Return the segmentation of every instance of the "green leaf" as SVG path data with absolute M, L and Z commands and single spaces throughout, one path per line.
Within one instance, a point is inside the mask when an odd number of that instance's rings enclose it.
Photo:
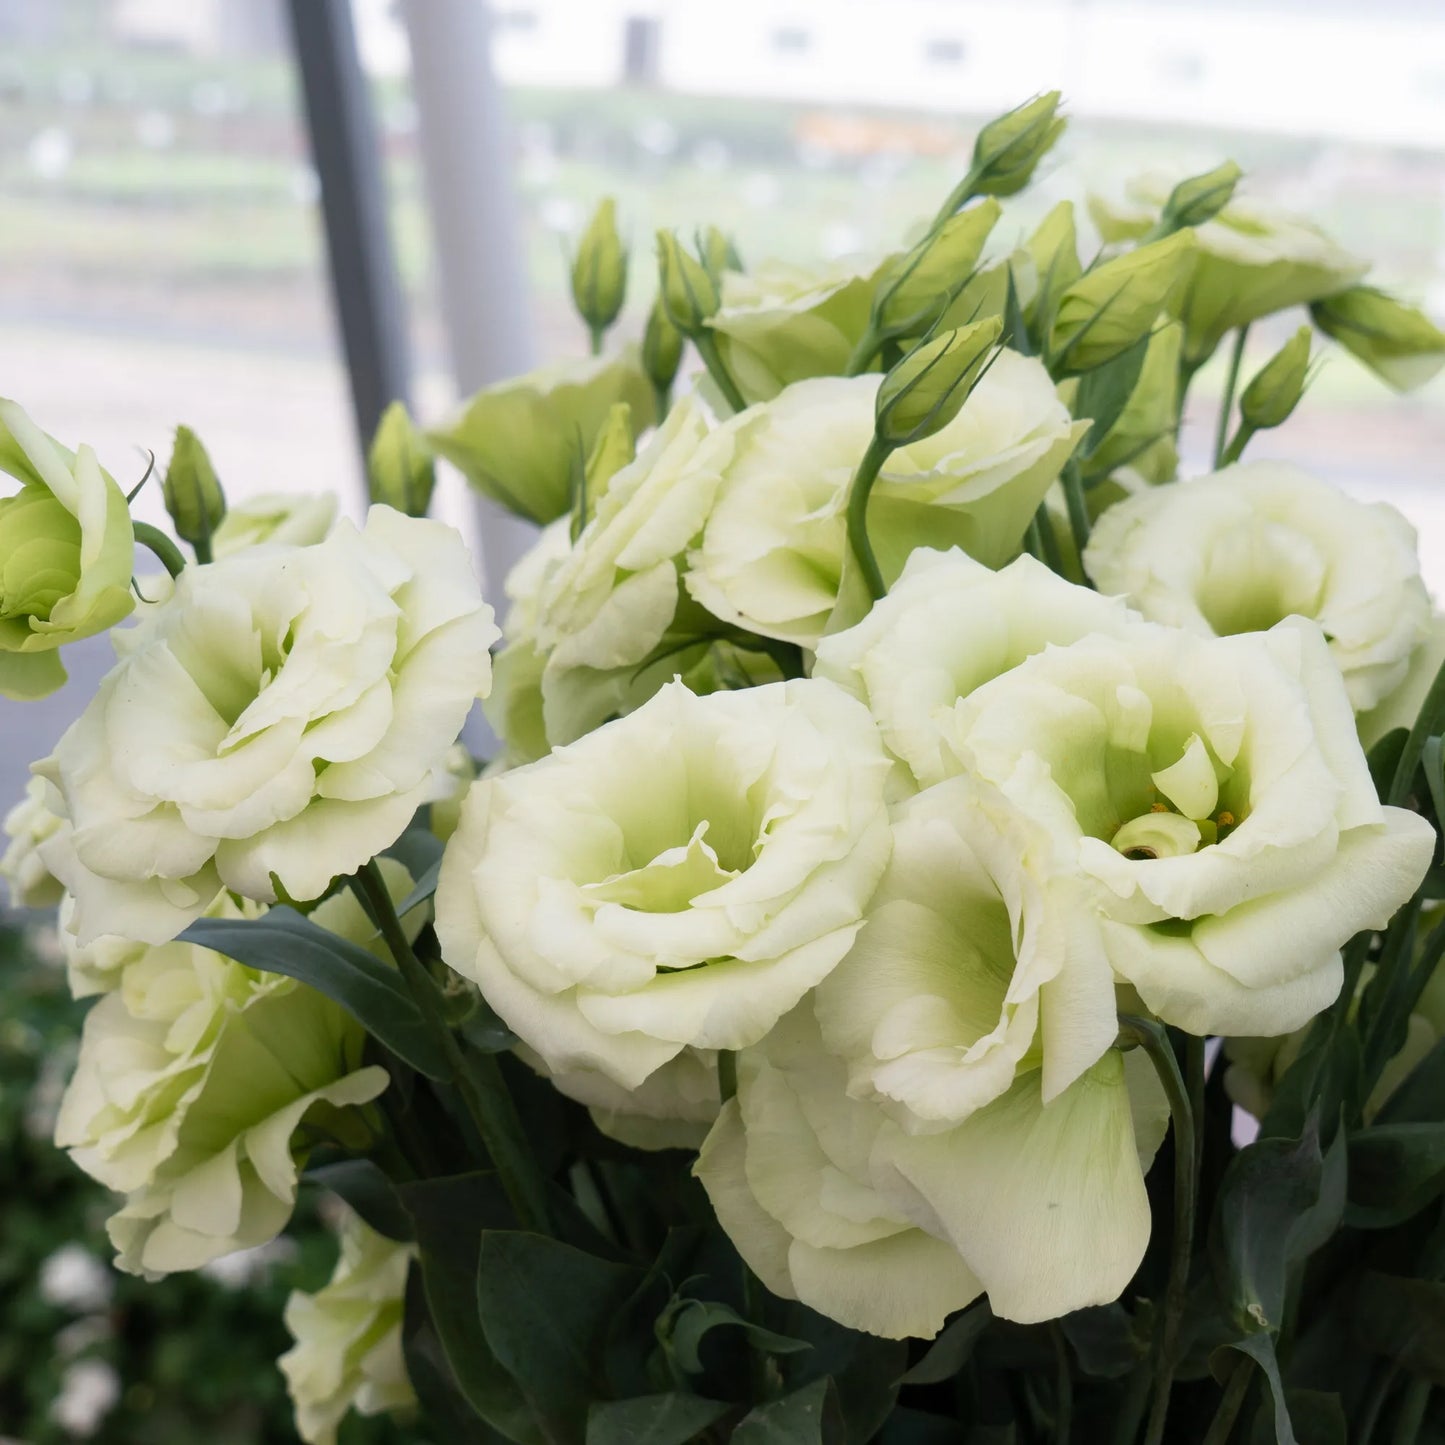
M 330 1190 L 348 1204 L 367 1225 L 389 1239 L 406 1242 L 414 1238 L 413 1225 L 391 1180 L 372 1160 L 358 1157 L 307 1169 L 305 1177 L 308 1181 Z
M 415 883 L 412 889 L 397 907 L 398 917 L 403 918 L 413 909 L 434 895 L 438 885 L 441 862 L 440 858 L 417 875 Z
M 1327 1160 L 1321 1155 L 1317 1129 L 1312 1119 L 1298 1140 L 1260 1139 L 1233 1158 L 1222 1180 L 1216 1212 L 1217 1256 L 1226 1298 L 1236 1326 L 1247 1335 L 1277 1330 L 1282 1322 L 1289 1269 L 1313 1252 L 1337 1228 L 1345 1200 L 1345 1159 L 1343 1133 L 1339 1134 Z
M 813 1349 L 809 1342 L 790 1338 L 764 1328 L 748 1320 L 726 1305 L 715 1301 L 682 1300 L 670 1315 L 665 1328 L 673 1355 L 682 1369 L 691 1374 L 701 1373 L 704 1369 L 699 1353 L 701 1342 L 708 1332 L 719 1327 L 741 1328 L 751 1343 L 761 1351 L 776 1354 L 789 1354 Z
M 870 1441 L 890 1414 L 897 1399 L 898 1382 L 906 1367 L 907 1341 L 885 1339 L 851 1330 L 796 1302 L 772 1319 L 790 1337 L 809 1341 L 815 1347 L 809 1352 L 786 1356 L 777 1362 L 786 1388 L 796 1391 L 806 1384 L 831 1376 L 846 1433 L 851 1441 Z
M 725 1403 L 681 1393 L 666 1393 L 613 1402 L 595 1402 L 589 1410 L 586 1433 L 586 1445 L 686 1445 L 700 1432 L 727 1413 L 730 1407 Z
M 1334 1393 L 1290 1388 L 1286 1390 L 1286 1401 L 1291 1422 L 1298 1436 L 1308 1445 L 1348 1445 L 1348 1423 L 1340 1396 Z M 1273 1400 L 1261 1404 L 1256 1413 L 1249 1437 L 1249 1445 L 1268 1445 L 1276 1439 L 1276 1414 Z
M 1329 1123 L 1342 1117 L 1355 1117 L 1355 1105 L 1362 1093 L 1363 1065 L 1359 1036 L 1349 1027 L 1331 1029 L 1329 1018 L 1322 1016 L 1315 1022 L 1300 1053 L 1277 1084 L 1269 1109 L 1261 1125 L 1261 1138 L 1296 1139 L 1302 1135 L 1311 1116 Z
M 1367 1349 L 1399 1363 L 1404 1369 L 1424 1376 L 1437 1385 L 1445 1385 L 1445 1284 L 1432 1280 L 1414 1279 L 1367 1270 L 1361 1279 L 1354 1316 L 1357 1340 Z
M 444 848 L 442 841 L 427 827 L 410 827 L 389 847 L 384 850 L 384 855 L 395 859 L 403 865 L 413 880 L 419 884 L 425 876 L 439 867 Z M 397 910 L 400 917 L 404 915 L 415 902 L 409 902 Z
M 1375 1127 L 1400 1123 L 1445 1123 L 1445 1040 L 1439 1040 L 1389 1096 L 1376 1114 L 1374 1121 Z
M 1382 801 L 1386 799 L 1409 735 L 1409 730 L 1404 727 L 1397 727 L 1382 735 L 1369 750 L 1367 757 L 1368 767 L 1378 795 Z
M 187 927 L 179 939 L 219 952 L 251 968 L 287 975 L 311 986 L 348 1010 L 373 1036 L 404 1061 L 433 1080 L 448 1077 L 419 1010 L 397 970 L 363 948 L 320 927 L 287 906 L 275 906 L 257 920 L 201 919 Z
M 1148 1352 L 1149 1342 L 1136 1334 L 1134 1322 L 1121 1303 L 1115 1302 L 1109 1305 L 1085 1308 L 1061 1317 L 1058 1324 L 1072 1348 L 1084 1373 L 1098 1378 L 1117 1379 L 1129 1373 Z
M 1270 1390 L 1273 1433 L 1272 1438 L 1276 1445 L 1300 1445 L 1292 1423 L 1288 1401 L 1279 1370 L 1273 1335 L 1262 1332 L 1249 1335 L 1226 1346 L 1215 1354 L 1212 1361 L 1217 1374 L 1222 1374 L 1221 1357 L 1225 1351 L 1237 1351 L 1251 1358 L 1264 1374 Z M 1315 1445 L 1311 1439 L 1306 1445 Z
M 584 1440 L 589 1406 L 603 1390 L 603 1352 L 611 1320 L 640 1281 L 638 1270 L 598 1258 L 544 1236 L 512 1230 L 488 1230 L 483 1234 L 475 1280 L 480 1324 L 490 1351 L 521 1388 L 552 1438 L 561 1443 Z
M 1355 1133 L 1350 1142 L 1349 1197 L 1348 1223 L 1359 1228 L 1389 1228 L 1410 1218 L 1445 1190 L 1445 1123 L 1390 1123 L 1375 1125 Z
M 1093 424 L 1081 447 L 1081 457 L 1086 460 L 1104 441 L 1124 410 L 1137 384 L 1144 362 L 1149 340 L 1147 333 L 1113 359 L 1081 376 L 1073 408 L 1076 418 L 1092 420 Z
M 993 1318 L 987 1300 L 981 1300 L 950 1321 L 936 1338 L 925 1355 L 902 1376 L 899 1383 L 905 1385 L 927 1385 L 940 1383 L 953 1377 L 969 1359 L 977 1342 Z
M 494 1174 L 481 1172 L 407 1184 L 401 1188 L 402 1201 L 413 1219 L 430 1315 L 450 1369 L 462 1394 L 480 1416 L 517 1445 L 549 1445 L 527 1398 L 490 1348 L 478 1316 L 475 1285 L 483 1229 L 515 1222 L 504 1192 Z
M 732 1436 L 732 1445 L 846 1445 L 847 1436 L 833 1380 L 825 1376 L 782 1398 L 754 1408 L 739 1423 Z
M 878 1445 L 963 1445 L 966 1439 L 964 1427 L 950 1417 L 901 1406 L 892 1412 L 878 1438 Z
M 1007 285 L 1004 307 L 1004 326 L 1001 338 L 1005 345 L 1025 356 L 1034 356 L 1034 348 L 1030 339 L 1028 329 L 1019 298 L 1013 270 L 1010 265 L 1007 275 Z
M 460 1391 L 428 1312 L 419 1268 L 414 1265 L 409 1275 L 406 1288 L 402 1340 L 407 1375 L 414 1389 L 431 1433 L 452 1445 L 494 1445 L 507 1439 L 480 1420 Z

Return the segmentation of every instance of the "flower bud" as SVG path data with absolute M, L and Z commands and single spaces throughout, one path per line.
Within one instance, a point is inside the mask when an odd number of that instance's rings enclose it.
M 1020 191 L 1030 180 L 1036 167 L 1064 130 L 1067 121 L 1057 115 L 1061 94 L 1055 89 L 1008 112 L 985 125 L 976 140 L 970 172 L 972 195 L 1008 196 Z
M 872 306 L 872 328 L 879 340 L 920 335 L 935 324 L 973 272 L 986 241 L 1000 214 L 998 202 L 992 198 L 950 217 L 911 250 L 892 259 L 881 273 Z
M 1041 325 L 1046 325 L 1059 298 L 1081 275 L 1082 269 L 1078 256 L 1077 237 L 1073 203 L 1063 200 L 1052 209 L 1026 243 L 1026 250 L 1033 260 L 1038 278 L 1038 291 L 1031 310 Z
M 726 271 L 743 272 L 741 259 L 732 238 L 714 225 L 709 225 L 698 232 L 696 239 L 698 253 L 706 271 L 720 287 L 723 275 Z
M 1342 345 L 1398 391 L 1412 390 L 1424 384 L 1445 365 L 1445 333 L 1417 308 L 1411 307 L 1373 287 L 1355 286 L 1315 302 L 1311 308 L 1315 325 Z
M 625 300 L 628 263 L 628 253 L 617 230 L 614 199 L 607 197 L 601 201 L 581 237 L 572 267 L 571 282 L 574 303 L 580 315 L 594 335 L 600 335 L 616 320 Z
M 594 506 L 615 474 L 635 459 L 636 451 L 631 408 L 626 402 L 618 402 L 611 407 L 606 420 L 597 437 L 586 463 L 586 479 L 589 499 Z
M 720 306 L 719 290 L 704 266 L 684 249 L 672 231 L 658 231 L 657 236 L 661 297 L 669 320 L 686 337 L 699 335 Z
M 1002 333 L 1002 321 L 997 316 L 939 334 L 915 348 L 884 377 L 876 401 L 875 434 L 878 440 L 896 449 L 937 433 L 958 415 Z
M 643 369 L 656 390 L 664 393 L 672 386 L 680 364 L 683 346 L 683 338 L 668 316 L 660 295 L 650 311 L 642 339 L 641 356 Z
M 1298 403 L 1307 383 L 1312 333 L 1309 325 L 1302 325 L 1295 334 L 1252 379 L 1241 395 L 1240 406 L 1242 420 L 1252 431 L 1278 427 L 1289 417 Z
M 414 518 L 426 515 L 435 482 L 434 454 L 412 422 L 404 403 L 395 400 L 384 412 L 369 449 L 367 461 L 368 483 L 371 502 L 388 505 Z
M 1183 180 L 1176 185 L 1166 201 L 1158 227 L 1158 234 L 1165 235 L 1187 228 L 1200 226 L 1213 219 L 1231 200 L 1242 171 L 1236 163 L 1229 161 L 1209 172 Z
M 179 537 L 195 546 L 207 544 L 226 513 L 226 503 L 222 489 L 206 450 L 194 431 L 184 425 L 176 429 L 174 449 L 163 483 L 163 494 L 165 506 Z
M 1159 315 L 1179 291 L 1189 274 L 1196 244 L 1193 230 L 1183 230 L 1125 253 L 1084 273 L 1061 297 L 1050 329 L 1049 348 L 1051 369 L 1076 374 L 1092 370 L 1121 354 L 1151 330 Z

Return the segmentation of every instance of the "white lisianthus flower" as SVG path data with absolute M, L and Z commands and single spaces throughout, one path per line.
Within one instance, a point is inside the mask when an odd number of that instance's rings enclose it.
M 1445 665 L 1445 614 L 1432 613 L 1425 638 L 1410 656 L 1405 674 L 1397 686 L 1384 696 L 1374 708 L 1358 715 L 1356 720 L 1362 745 L 1368 750 L 1395 728 L 1411 728 L 1441 667 Z
M 575 544 L 541 577 L 536 593 L 533 637 L 546 659 L 541 680 L 545 734 L 553 744 L 574 741 L 613 714 L 627 710 L 643 666 L 671 637 L 696 635 L 709 619 L 678 618 L 680 603 L 696 614 L 679 581 L 681 559 L 701 532 L 732 448 L 729 432 L 712 428 L 699 402 L 685 396 L 672 410 L 641 455 L 614 475 Z M 651 690 L 679 670 L 679 658 L 672 650 L 652 671 L 661 671 Z
M 775 261 L 765 262 L 746 273 L 725 271 L 721 285 L 721 306 L 709 322 L 725 365 L 744 397 L 749 403 L 771 399 L 789 385 L 805 378 L 841 375 L 867 327 L 877 275 L 889 259 L 843 259 L 819 268 L 806 269 Z
M 946 777 L 957 765 L 944 755 L 942 725 L 957 700 L 1051 644 L 1069 643 L 1091 632 L 1118 631 L 1129 615 L 1123 603 L 1070 583 L 1026 555 L 995 573 L 956 549 L 944 552 L 923 547 L 913 552 L 897 582 L 858 624 L 819 642 L 812 676 L 829 679 L 861 698 L 871 709 L 889 749 L 905 763 L 920 787 Z
M 337 515 L 337 497 L 329 493 L 273 493 L 261 494 L 227 507 L 225 515 L 211 535 L 212 554 L 219 559 L 261 544 L 306 546 L 321 542 L 331 529 Z
M 56 1122 L 56 1140 L 89 1175 L 127 1198 L 107 1226 L 122 1270 L 151 1277 L 190 1268 L 273 1239 L 289 1220 L 308 1143 L 303 1125 L 322 1133 L 348 1130 L 343 1109 L 371 1101 L 388 1086 L 385 1069 L 360 1064 L 366 1032 L 342 1006 L 288 977 L 253 970 L 200 946 L 177 942 L 148 949 L 125 965 L 117 986 L 93 1007 L 85 1020 L 79 1058 Z M 312 921 L 356 942 L 372 943 L 376 931 L 349 891 L 333 895 L 310 914 Z M 394 897 L 408 892 L 412 881 L 399 864 L 383 859 L 383 874 Z M 214 916 L 255 916 L 256 905 L 221 902 Z
M 403 1357 L 402 1327 L 406 1278 L 416 1246 L 389 1240 L 349 1211 L 340 1231 L 341 1255 L 328 1283 L 315 1292 L 293 1291 L 285 1305 L 284 1322 L 296 1343 L 277 1361 L 294 1404 L 297 1432 L 308 1445 L 336 1445 L 338 1426 L 350 1409 L 367 1416 L 410 1409 L 416 1402 Z
M 121 660 L 101 683 L 95 699 L 36 770 L 57 786 L 72 828 L 41 846 L 46 861 L 75 897 L 73 924 L 81 945 L 107 932 L 157 944 L 173 937 L 204 910 L 223 886 L 250 899 L 276 901 L 276 881 L 294 899 L 317 898 L 336 875 L 350 873 L 394 841 L 427 794 L 430 774 L 455 740 L 475 698 L 490 685 L 489 645 L 498 633 L 477 588 L 462 539 L 452 528 L 376 506 L 361 532 L 344 522 L 322 543 L 306 548 L 260 547 L 180 574 L 173 599 L 124 635 Z
M 946 728 L 961 769 L 992 782 L 1054 835 L 1059 866 L 1090 879 L 1110 961 L 1157 1016 L 1194 1034 L 1281 1035 L 1299 1026 L 1335 998 L 1343 976 L 1338 950 L 1356 931 L 1383 926 L 1424 877 L 1435 845 L 1434 829 L 1416 813 L 1380 805 L 1357 739 L 1346 690 L 1317 625 L 1295 617 L 1266 632 L 1211 639 L 1155 624 L 1136 622 L 1116 636 L 1098 634 L 1036 655 L 958 702 Z
M 873 435 L 878 376 L 805 381 L 725 424 L 735 447 L 699 546 L 688 555 L 687 589 L 715 617 L 758 633 L 812 648 L 825 633 L 855 621 L 868 610 L 868 600 L 847 543 L 845 515 L 849 483 Z M 933 436 L 892 452 L 874 487 L 869 506 L 869 536 L 886 580 L 896 580 L 916 546 L 958 547 L 988 566 L 1001 566 L 1015 555 L 1028 522 L 1089 424 L 1072 420 L 1041 363 L 1004 349 L 979 382 L 954 420 Z
M 8 841 L 0 861 L 0 875 L 8 884 L 12 905 L 18 908 L 49 908 L 59 903 L 64 893 L 63 885 L 51 873 L 38 851 L 40 845 L 64 826 L 63 820 L 52 810 L 47 799 L 47 786 L 42 778 L 33 777 L 28 780 L 24 797 L 6 813 L 0 828 Z
M 738 1049 L 756 1041 L 838 962 L 851 944 L 888 857 L 890 833 L 883 796 L 890 765 L 865 708 L 828 682 L 802 680 L 698 697 L 674 682 L 636 711 L 533 764 L 474 784 L 444 858 L 437 898 L 437 928 L 446 962 L 478 985 L 487 1001 L 554 1075 L 597 1071 L 624 1089 L 635 1089 L 686 1048 Z
M 892 1127 L 881 1110 L 848 1097 L 844 1065 L 823 1050 L 811 1011 L 806 1001 L 785 1017 L 761 1043 L 737 1056 L 737 1094 L 725 1104 L 693 1167 L 704 1186 L 721 1225 L 753 1272 L 777 1296 L 796 1299 L 848 1327 L 891 1338 L 933 1338 L 949 1315 L 981 1293 L 981 1283 L 952 1244 L 926 1232 L 874 1187 L 874 1157 L 880 1133 Z
M 1108 508 L 1097 521 L 1083 556 L 1087 571 L 1102 591 L 1123 595 L 1148 618 L 1214 636 L 1265 630 L 1292 614 L 1314 619 L 1325 634 L 1357 712 L 1373 708 L 1405 678 L 1411 656 L 1428 631 L 1432 609 L 1420 574 L 1415 531 L 1395 508 L 1385 503 L 1362 503 L 1287 463 L 1247 462 L 1182 484 L 1145 490 Z

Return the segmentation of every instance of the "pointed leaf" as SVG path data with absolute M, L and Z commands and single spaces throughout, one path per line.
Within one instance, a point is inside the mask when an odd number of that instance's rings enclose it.
M 1358 1131 L 1350 1140 L 1349 1223 L 1359 1228 L 1388 1228 L 1413 1216 L 1445 1190 L 1445 1123 L 1389 1123 Z
M 1354 1320 L 1357 1340 L 1367 1349 L 1399 1363 L 1404 1369 L 1423 1375 L 1437 1385 L 1445 1385 L 1445 1284 L 1432 1280 L 1409 1278 L 1369 1270 L 1363 1275 L 1356 1301 Z
M 951 1320 L 939 1334 L 925 1355 L 901 1377 L 900 1383 L 907 1385 L 926 1385 L 940 1383 L 953 1377 L 969 1359 L 977 1342 L 993 1319 L 987 1300 L 982 1300 Z
M 257 920 L 201 919 L 187 927 L 179 939 L 220 953 L 251 968 L 283 974 L 310 985 L 348 1010 L 373 1036 L 404 1061 L 433 1080 L 447 1077 L 419 1010 L 397 970 L 363 948 L 320 927 L 287 906 L 275 906 Z
M 589 1410 L 585 1445 L 684 1445 L 730 1410 L 728 1404 L 681 1393 L 667 1393 L 614 1402 L 595 1402 Z
M 1269 1408 L 1273 1431 L 1272 1435 L 1265 1437 L 1278 1445 L 1300 1445 L 1292 1423 L 1286 1394 L 1281 1378 L 1272 1335 L 1264 1332 L 1252 1334 L 1217 1351 L 1212 1362 L 1218 1376 L 1224 1373 L 1220 1358 L 1228 1351 L 1238 1351 L 1253 1359 L 1264 1375 L 1269 1387 Z
M 305 1178 L 310 1182 L 330 1190 L 343 1200 L 372 1229 L 392 1240 L 409 1243 L 414 1237 L 414 1228 L 393 1183 L 371 1159 L 358 1158 L 344 1160 L 307 1169 Z
M 509 1438 L 488 1427 L 476 1414 L 459 1389 L 428 1312 L 419 1268 L 414 1265 L 407 1280 L 402 1340 L 406 1371 L 427 1422 L 436 1436 L 452 1445 L 498 1445 Z
M 702 1341 L 709 1331 L 721 1327 L 741 1328 L 752 1345 L 764 1353 L 789 1354 L 813 1349 L 810 1343 L 773 1332 L 751 1322 L 726 1305 L 715 1301 L 687 1300 L 673 1314 L 670 1323 L 670 1346 L 678 1363 L 687 1373 L 701 1373 L 704 1367 L 698 1354 Z
M 846 1445 L 847 1437 L 833 1379 L 824 1377 L 780 1399 L 756 1407 L 743 1418 L 732 1435 L 732 1445 Z

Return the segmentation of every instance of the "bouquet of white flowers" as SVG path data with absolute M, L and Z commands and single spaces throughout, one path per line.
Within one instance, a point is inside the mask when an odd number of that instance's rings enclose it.
M 178 538 L 133 522 L 117 481 L 0 402 L 0 464 L 20 488 L 0 502 L 0 692 L 26 699 L 59 685 L 61 644 L 111 626 L 118 661 L 9 817 L 4 868 L 21 903 L 55 903 L 75 994 L 95 996 L 56 1141 L 123 1198 L 109 1229 L 122 1269 L 159 1277 L 274 1238 L 308 1180 L 352 1207 L 332 1283 L 289 1304 L 285 1372 L 305 1440 L 332 1443 L 345 1411 L 419 1411 L 431 1439 L 540 1445 L 987 1442 L 1445 1441 L 1445 940 L 1436 820 L 1445 812 L 1445 649 L 1405 518 L 1281 463 L 1240 460 L 1254 434 L 1285 422 L 1310 380 L 1315 331 L 1306 324 L 1245 384 L 1245 331 L 1290 306 L 1395 385 L 1416 384 L 1445 364 L 1445 333 L 1362 279 L 1365 267 L 1306 221 L 1235 200 L 1235 166 L 1090 205 L 1103 246 L 1090 259 L 1070 203 L 1015 240 L 1002 199 L 1023 189 L 1064 126 L 1052 93 L 984 126 L 968 173 L 911 247 L 851 268 L 746 270 L 726 236 L 659 237 L 659 289 L 640 349 L 603 356 L 629 271 L 609 202 L 580 239 L 571 284 L 597 354 L 483 392 L 448 426 L 424 433 L 394 407 L 374 440 L 365 526 L 269 500 L 231 513 L 202 446 L 182 428 L 163 486 Z M 437 455 L 543 531 L 506 584 L 512 609 L 498 630 L 457 533 L 426 517 Z M 1179 481 L 1178 433 L 1191 380 L 1222 345 L 1229 351 L 1213 473 Z M 480 767 L 455 744 L 478 696 L 503 747 Z M 137 541 L 171 574 L 130 586 Z M 687 345 L 702 365 L 696 386 L 672 395 Z

